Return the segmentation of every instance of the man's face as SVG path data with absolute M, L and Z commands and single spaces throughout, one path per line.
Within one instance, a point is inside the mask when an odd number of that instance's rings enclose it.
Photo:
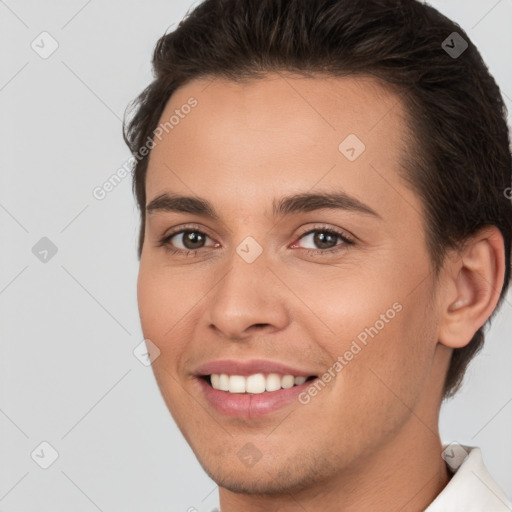
M 379 450 L 398 450 L 399 443 L 419 442 L 432 434 L 425 425 L 433 423 L 442 387 L 437 339 L 438 320 L 432 299 L 435 293 L 419 198 L 407 188 L 399 175 L 400 154 L 407 135 L 400 100 L 368 78 L 285 78 L 273 73 L 263 80 L 235 83 L 219 79 L 197 80 L 174 92 L 160 120 L 163 124 L 178 110 L 179 118 L 152 150 L 146 182 L 147 205 L 155 206 L 147 213 L 138 284 L 139 309 L 144 336 L 161 350 L 152 367 L 170 413 L 207 473 L 224 488 L 245 492 L 283 492 L 353 469 Z M 274 216 L 274 204 L 296 194 L 343 194 L 355 200 L 335 208 L 318 208 L 294 201 Z M 246 375 L 264 374 L 247 380 L 252 391 L 277 384 L 285 389 L 241 394 L 211 388 L 208 374 Z M 169 201 L 153 201 L 164 194 L 199 198 L 210 203 L 217 217 L 195 212 L 173 211 Z M 216 387 L 230 385 L 233 392 L 246 384 L 243 378 L 213 377 Z M 290 388 L 289 375 L 316 378 Z M 191 96 L 198 101 L 194 109 L 183 108 Z

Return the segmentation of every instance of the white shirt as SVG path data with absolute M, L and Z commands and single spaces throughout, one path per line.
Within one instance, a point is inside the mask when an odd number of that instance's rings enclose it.
M 490 475 L 483 462 L 480 448 L 461 445 L 453 443 L 444 447 L 444 457 L 447 462 L 448 467 L 452 469 L 453 476 L 447 485 L 428 507 L 424 512 L 512 512 L 512 504 Z
M 424 512 L 512 512 L 512 504 L 490 475 L 483 462 L 480 448 L 461 445 L 457 443 L 453 443 L 444 446 L 443 456 L 447 463 L 448 468 L 453 475 L 450 481 Z M 210 512 L 219 512 L 219 509 L 214 509 Z

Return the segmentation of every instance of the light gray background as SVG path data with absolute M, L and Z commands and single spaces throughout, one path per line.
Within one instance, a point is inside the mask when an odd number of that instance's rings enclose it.
M 61 0 L 52 2 L 7 0 L 0 3 L 0 100 L 1 104 L 0 133 L 2 259 L 0 267 L 1 355 L 0 362 L 0 512 L 176 511 L 209 510 L 217 504 L 217 486 L 203 472 L 164 405 L 150 368 L 142 365 L 131 352 L 143 339 L 139 324 L 136 297 L 138 216 L 128 177 L 100 202 L 91 194 L 130 157 L 121 136 L 121 119 L 126 105 L 151 81 L 150 60 L 154 44 L 169 26 L 176 25 L 191 5 L 190 1 L 139 1 Z M 492 327 L 483 351 L 472 364 L 462 392 L 443 407 L 441 423 L 442 441 L 481 446 L 487 467 L 507 494 L 512 498 L 512 314 L 511 294 Z M 438 0 L 430 3 L 459 23 L 476 43 L 502 89 L 508 108 L 512 109 L 512 0 Z M 43 440 L 53 445 L 60 457 L 47 469 L 41 469 L 30 456 Z M 30 47 L 43 30 L 49 32 L 60 46 L 45 60 Z M 59 248 L 57 254 L 43 264 L 32 252 L 33 245 L 46 236 Z

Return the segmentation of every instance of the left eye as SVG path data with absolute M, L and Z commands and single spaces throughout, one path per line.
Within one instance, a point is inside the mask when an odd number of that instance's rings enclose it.
M 166 238 L 166 242 L 170 243 L 173 238 L 182 239 L 182 247 L 176 247 L 179 249 L 193 251 L 202 248 L 201 244 L 204 244 L 205 239 L 210 238 L 206 234 L 200 231 L 196 230 L 185 230 L 173 234 Z M 171 245 L 175 245 L 173 242 Z
M 320 229 L 315 229 L 308 232 L 301 236 L 299 240 L 305 240 L 309 239 L 313 244 L 317 246 L 315 249 L 322 249 L 327 250 L 342 244 L 336 243 L 338 239 L 345 243 L 351 243 L 351 241 L 338 232 L 332 230 Z

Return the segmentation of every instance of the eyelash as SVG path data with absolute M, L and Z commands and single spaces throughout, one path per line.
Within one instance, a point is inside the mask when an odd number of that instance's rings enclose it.
M 319 256 L 336 253 L 348 249 L 346 247 L 354 244 L 355 240 L 350 237 L 346 234 L 326 226 L 320 225 L 308 230 L 300 235 L 298 239 L 299 240 L 312 233 L 319 232 L 330 235 L 334 235 L 341 239 L 343 243 L 329 249 L 303 249 L 307 255 L 314 256 Z M 179 234 L 183 234 L 187 232 L 191 232 L 198 233 L 206 237 L 210 237 L 205 232 L 200 230 L 196 225 L 189 225 L 179 228 L 160 239 L 157 245 L 159 247 L 164 247 L 166 251 L 172 254 L 182 254 L 186 257 L 191 256 L 196 256 L 201 249 L 190 250 L 173 248 L 169 245 L 170 240 L 175 236 Z

